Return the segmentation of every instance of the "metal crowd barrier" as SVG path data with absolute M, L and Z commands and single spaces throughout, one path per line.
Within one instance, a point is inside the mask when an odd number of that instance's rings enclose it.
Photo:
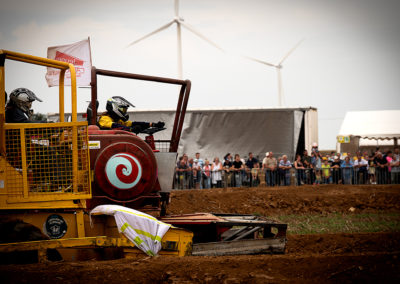
M 180 172 L 176 170 L 174 180 L 174 189 L 200 189 L 215 188 L 238 187 L 277 186 L 294 186 L 324 184 L 350 184 L 354 185 L 365 184 L 400 184 L 400 167 L 386 167 L 382 168 L 376 167 L 346 167 L 323 169 L 315 169 L 311 168 L 305 169 L 297 169 L 293 168 L 287 170 L 277 169 L 273 171 L 270 170 L 260 169 L 234 171 L 230 170 L 210 171 L 197 171 L 189 170 Z

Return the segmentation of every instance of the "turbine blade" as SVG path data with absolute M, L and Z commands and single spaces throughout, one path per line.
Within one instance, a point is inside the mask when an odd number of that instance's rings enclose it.
M 277 70 L 278 84 L 278 106 L 281 107 L 282 107 L 283 95 L 283 90 L 281 74 L 281 69 L 279 68 L 275 69 Z
M 147 38 L 167 28 L 173 24 L 174 22 L 175 24 L 175 20 L 174 20 L 170 22 L 157 29 L 150 33 L 132 42 L 125 47 L 127 48 Z
M 198 31 L 194 28 L 186 23 L 179 21 L 180 24 L 187 29 L 202 39 L 207 42 L 211 45 L 220 50 L 223 52 L 227 52 L 222 48 L 220 47 L 212 41 L 203 35 Z
M 243 55 L 240 56 L 242 57 L 249 60 L 259 63 L 273 67 L 277 67 L 277 66 L 271 63 L 265 61 L 250 57 Z
M 288 58 L 291 53 L 293 53 L 294 50 L 298 48 L 298 46 L 305 40 L 303 39 L 302 39 L 282 58 L 278 65 L 280 65 Z

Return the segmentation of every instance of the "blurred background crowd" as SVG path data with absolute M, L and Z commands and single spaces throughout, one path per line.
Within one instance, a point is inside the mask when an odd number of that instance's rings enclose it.
M 174 185 L 175 189 L 194 189 L 250 186 L 282 186 L 312 184 L 400 184 L 400 159 L 399 148 L 394 148 L 394 151 L 377 149 L 371 152 L 341 153 L 332 152 L 328 154 L 322 154 L 314 144 L 310 155 L 306 149 L 302 155 L 296 155 L 294 161 L 290 161 L 286 155 L 275 157 L 274 152 L 266 152 L 264 158 L 257 158 L 250 152 L 247 157 L 243 158 L 238 154 L 227 153 L 223 158 L 203 159 L 200 153 L 196 153 L 194 158 L 185 154 L 178 159 L 175 172 Z

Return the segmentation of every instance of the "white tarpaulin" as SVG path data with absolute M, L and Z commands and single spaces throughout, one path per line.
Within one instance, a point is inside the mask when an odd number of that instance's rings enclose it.
M 78 42 L 67 45 L 49 47 L 47 53 L 47 58 L 74 64 L 76 73 L 77 86 L 90 86 L 91 76 L 91 59 L 90 42 L 89 38 Z M 49 87 L 55 86 L 59 86 L 59 78 L 60 70 L 58 69 L 48 67 L 47 72 L 45 77 Z M 65 74 L 65 78 L 64 85 L 69 86 L 71 85 L 70 74 L 69 69 Z
M 271 109 L 230 109 L 208 110 L 187 110 L 179 146 L 179 155 L 186 153 L 192 158 L 196 152 L 200 152 L 203 159 L 207 158 L 212 161 L 214 157 L 222 158 L 228 151 L 232 154 L 239 153 L 243 158 L 251 152 L 260 159 L 264 159 L 266 151 L 272 151 L 277 156 L 285 154 L 291 159 L 295 158 L 296 151 L 300 143 L 301 153 L 304 149 L 304 133 L 300 136 L 305 112 L 316 111 L 312 108 L 275 108 Z M 138 121 L 165 121 L 167 130 L 155 134 L 155 139 L 169 139 L 171 134 L 175 115 L 175 111 L 136 111 L 130 112 L 130 119 Z M 304 127 L 317 127 L 317 117 L 315 117 L 315 125 L 307 125 Z M 312 137 L 311 142 L 318 142 L 318 137 Z
M 223 158 L 228 151 L 232 154 L 238 153 L 245 158 L 251 152 L 262 161 L 267 151 L 272 151 L 276 157 L 286 154 L 290 160 L 294 159 L 296 152 L 302 153 L 304 149 L 311 151 L 312 142 L 318 143 L 318 117 L 317 110 L 312 107 L 293 107 L 291 108 L 258 108 L 220 109 L 205 109 L 187 110 L 184 122 L 178 150 L 178 155 L 186 153 L 193 158 L 196 152 L 200 152 L 202 158 L 211 160 L 215 157 Z M 154 140 L 170 140 L 175 116 L 175 110 L 134 110 L 129 112 L 130 120 L 152 122 L 161 121 L 165 122 L 166 130 L 154 134 Z M 57 116 L 49 116 L 49 119 L 58 120 Z M 105 107 L 104 102 L 99 104 Z M 144 134 L 139 135 L 144 138 Z
M 361 138 L 374 139 L 385 139 L 400 138 L 400 125 L 399 121 L 400 115 L 400 110 L 382 110 L 380 111 L 355 111 L 347 112 L 340 129 L 338 136 L 360 136 Z
M 119 232 L 122 233 L 140 249 L 148 255 L 151 256 L 155 256 L 161 248 L 161 241 L 166 232 L 168 231 L 171 225 L 164 223 L 149 215 L 136 210 L 117 205 L 101 205 L 96 207 L 91 211 L 90 215 L 102 215 L 100 214 L 114 216 Z

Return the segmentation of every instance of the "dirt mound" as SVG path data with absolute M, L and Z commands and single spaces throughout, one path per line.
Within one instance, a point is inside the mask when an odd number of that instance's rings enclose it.
M 316 213 L 348 212 L 350 207 L 356 208 L 358 212 L 376 212 L 381 210 L 390 211 L 400 211 L 400 185 L 386 186 L 370 186 L 321 185 L 319 186 L 281 187 L 233 188 L 219 189 L 195 190 L 173 191 L 168 213 L 171 214 L 177 214 L 199 212 L 224 212 L 246 214 L 259 214 L 265 216 L 283 214 Z
M 109 261 L 96 261 L 42 264 L 14 266 L 0 266 L 0 272 L 2 276 L 2 283 L 54 283 L 54 281 L 64 283 L 124 283 L 128 282 L 141 283 L 257 283 L 291 281 L 336 282 L 340 281 L 391 282 L 398 282 L 400 278 L 400 235 L 393 233 L 377 233 L 373 234 L 346 234 L 290 236 L 288 242 L 286 255 L 266 255 L 244 256 L 214 257 L 158 257 L 154 258 L 142 257 L 135 259 L 125 259 Z

